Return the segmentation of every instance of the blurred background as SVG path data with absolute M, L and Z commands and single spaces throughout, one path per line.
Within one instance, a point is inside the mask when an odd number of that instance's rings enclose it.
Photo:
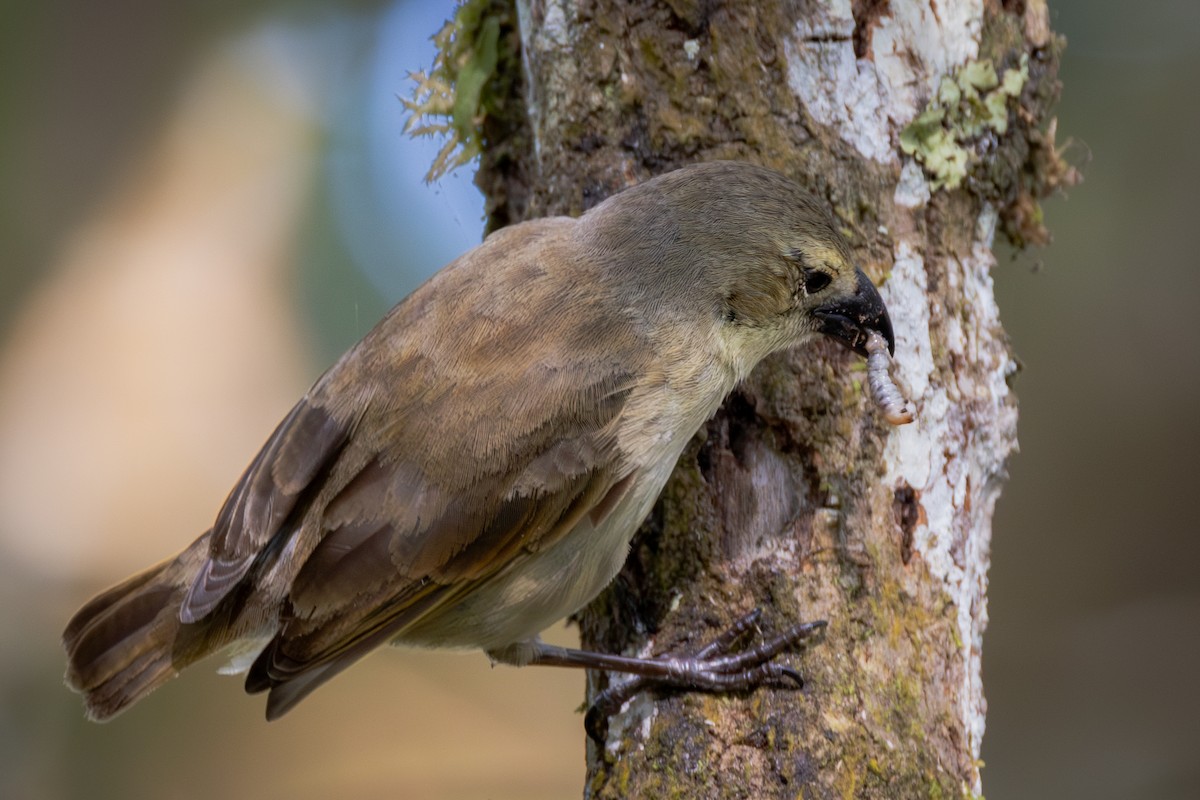
M 85 723 L 78 699 L 63 688 L 59 632 L 70 613 L 92 593 L 186 544 L 207 526 L 236 476 L 308 383 L 429 272 L 480 240 L 482 203 L 466 169 L 429 187 L 420 180 L 438 145 L 402 134 L 408 71 L 431 65 L 431 36 L 451 12 L 452 2 L 271 2 L 41 0 L 6 4 L 0 12 L 0 642 L 0 796 L 7 798 L 382 797 L 554 798 L 579 796 L 583 774 L 582 675 L 550 670 L 490 669 L 484 656 L 398 651 L 370 658 L 270 727 L 237 682 L 200 666 L 109 726 Z M 1003 315 L 1020 359 L 1021 447 L 996 518 L 984 668 L 989 707 L 983 774 L 987 797 L 1194 798 L 1200 785 L 1200 536 L 1187 504 L 1200 451 L 1199 266 L 1194 252 L 1200 164 L 1200 6 L 1189 0 L 1051 0 L 1054 28 L 1069 38 L 1058 134 L 1087 144 L 1086 184 L 1044 205 L 1055 245 L 1019 256 L 1002 251 L 995 275 Z

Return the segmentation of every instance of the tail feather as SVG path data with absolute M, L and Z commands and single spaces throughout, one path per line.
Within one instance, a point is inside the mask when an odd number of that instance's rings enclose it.
M 94 623 L 100 615 L 131 592 L 144 585 L 161 572 L 170 562 L 163 562 L 131 577 L 95 597 L 78 610 L 69 622 L 63 634 L 64 643 L 78 639 L 88 627 Z
M 175 558 L 145 570 L 96 597 L 81 608 L 68 623 L 62 638 L 68 657 L 66 684 L 84 696 L 88 717 L 99 722 L 110 719 L 178 674 L 180 670 L 224 644 L 223 637 L 213 637 L 206 621 L 184 627 L 179 618 L 179 608 L 196 568 L 207 550 L 207 535 Z

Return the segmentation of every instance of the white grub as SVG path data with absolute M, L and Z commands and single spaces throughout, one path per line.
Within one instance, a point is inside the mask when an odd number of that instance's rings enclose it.
M 868 353 L 867 364 L 868 383 L 872 397 L 888 423 L 896 426 L 911 423 L 915 418 L 914 408 L 893 381 L 889 373 L 889 368 L 891 361 L 887 342 L 880 333 L 873 331 L 868 334 L 866 348 Z

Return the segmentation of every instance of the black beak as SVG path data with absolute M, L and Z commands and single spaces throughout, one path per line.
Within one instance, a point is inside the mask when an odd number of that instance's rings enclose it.
M 894 334 L 886 308 L 877 290 L 860 268 L 856 272 L 857 284 L 855 294 L 849 298 L 818 307 L 813 313 L 820 322 L 819 330 L 862 356 L 867 356 L 865 345 L 869 331 L 877 331 L 886 339 L 890 353 L 894 354 Z

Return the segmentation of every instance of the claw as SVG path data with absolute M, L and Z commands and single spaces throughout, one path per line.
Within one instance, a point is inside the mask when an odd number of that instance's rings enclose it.
M 752 633 L 762 615 L 761 609 L 756 608 L 739 619 L 732 625 L 709 643 L 696 652 L 694 657 L 702 659 L 716 655 L 726 653 L 745 636 Z
M 800 689 L 804 688 L 804 681 L 800 674 L 795 670 L 789 667 L 783 667 L 781 671 L 781 675 L 791 680 L 795 684 L 795 688 Z
M 601 710 L 599 704 L 594 704 L 586 711 L 584 722 L 585 731 L 590 739 L 601 745 L 606 742 L 611 714 L 607 709 Z

